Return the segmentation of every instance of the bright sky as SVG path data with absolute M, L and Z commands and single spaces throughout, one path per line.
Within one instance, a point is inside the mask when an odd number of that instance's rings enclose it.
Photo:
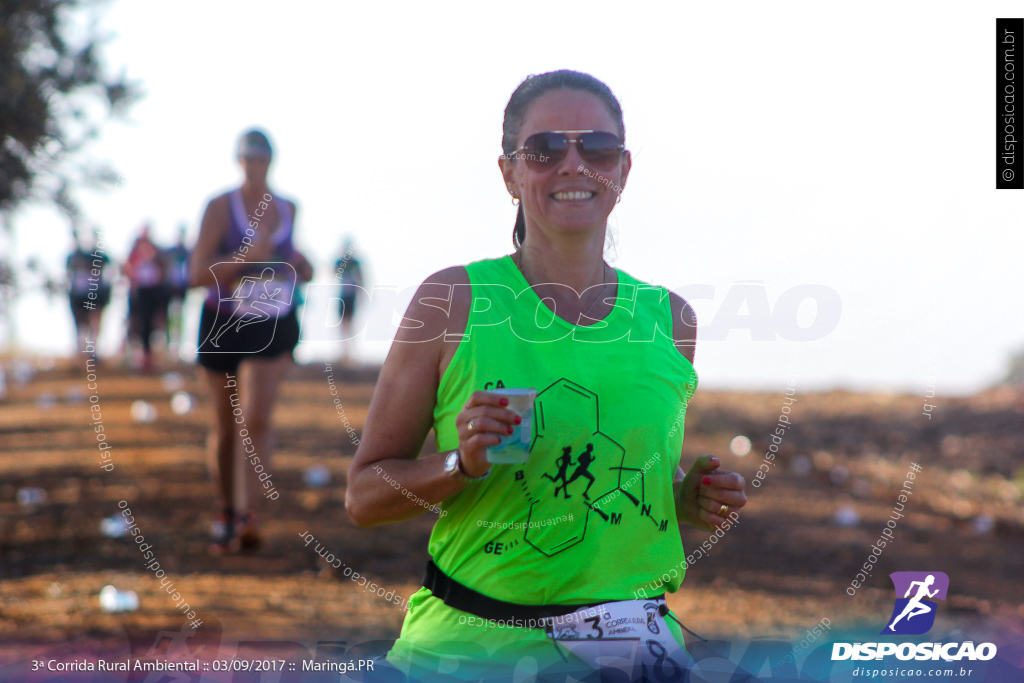
M 1021 311 L 1024 192 L 994 190 L 994 18 L 1020 15 L 1018 2 L 965 3 L 942 13 L 927 2 L 888 3 L 763 2 L 552 5 L 548 3 L 487 4 L 303 3 L 300 12 L 275 2 L 181 2 L 170 11 L 118 0 L 105 13 L 102 25 L 116 36 L 105 51 L 109 61 L 143 83 L 148 94 L 126 122 L 108 125 L 91 153 L 111 161 L 126 178 L 123 187 L 103 195 L 83 194 L 88 214 L 104 229 L 110 255 L 123 260 L 139 222 L 148 217 L 166 244 L 183 220 L 193 242 L 206 201 L 242 180 L 233 154 L 239 133 L 255 124 L 269 131 L 276 150 L 270 186 L 299 204 L 298 245 L 319 268 L 316 282 L 329 282 L 344 233 L 353 234 L 372 284 L 398 293 L 378 292 L 362 319 L 379 332 L 398 320 L 418 281 L 442 267 L 510 253 L 514 211 L 497 169 L 503 108 L 524 76 L 564 67 L 588 72 L 605 81 L 621 100 L 634 165 L 622 201 L 608 221 L 615 242 L 607 257 L 614 266 L 690 297 L 702 324 L 695 361 L 703 387 L 780 389 L 794 375 L 800 389 L 838 387 L 960 393 L 979 389 L 1002 377 L 1009 354 L 1024 344 Z M 715 317 L 749 313 L 728 302 L 760 293 L 773 309 L 786 290 L 803 285 L 837 295 L 842 307 L 836 329 L 814 341 L 754 341 L 746 329 L 714 334 Z M 24 347 L 64 354 L 72 349 L 68 303 L 30 294 L 19 305 L 19 340 Z M 67 223 L 50 210 L 26 209 L 16 217 L 18 260 L 37 254 L 52 271 L 61 269 L 69 243 Z M 101 347 L 113 353 L 122 334 L 124 305 L 108 308 Z M 384 359 L 389 342 L 361 340 L 358 355 L 367 362 Z M 337 349 L 324 342 L 300 344 L 299 359 L 328 357 Z M 811 325 L 815 306 L 807 301 L 793 324 Z

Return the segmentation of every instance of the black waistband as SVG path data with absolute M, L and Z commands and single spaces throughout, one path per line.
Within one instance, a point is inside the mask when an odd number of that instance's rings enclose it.
M 491 598 L 470 588 L 448 576 L 435 565 L 434 561 L 429 559 L 422 584 L 435 596 L 440 598 L 446 605 L 488 620 L 506 621 L 515 620 L 523 621 L 544 619 L 566 615 L 581 609 L 601 604 L 610 600 L 578 604 L 529 605 L 507 602 Z

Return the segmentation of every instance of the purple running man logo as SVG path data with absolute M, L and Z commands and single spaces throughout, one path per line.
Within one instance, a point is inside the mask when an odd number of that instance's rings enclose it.
M 886 627 L 880 634 L 918 635 L 925 633 L 933 627 L 938 604 L 931 599 L 946 601 L 949 582 L 948 576 L 942 572 L 895 572 L 890 575 L 895 588 L 896 597 L 894 610 Z

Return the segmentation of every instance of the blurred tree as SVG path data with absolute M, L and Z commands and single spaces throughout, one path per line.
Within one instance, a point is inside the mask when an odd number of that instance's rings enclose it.
M 104 39 L 98 32 L 94 7 L 101 3 L 78 0 L 1 0 L 0 5 L 0 225 L 10 231 L 10 213 L 29 199 L 55 204 L 73 218 L 79 214 L 73 189 L 111 184 L 117 179 L 111 167 L 81 158 L 82 147 L 96 137 L 103 119 L 122 116 L 142 94 L 137 83 L 127 81 L 124 74 L 114 78 L 107 75 L 96 53 Z
M 1024 350 L 1020 350 L 1010 358 L 1008 371 L 1002 383 L 1016 385 L 1024 385 Z

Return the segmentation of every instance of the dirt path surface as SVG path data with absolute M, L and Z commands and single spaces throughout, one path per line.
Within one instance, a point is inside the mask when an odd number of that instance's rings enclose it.
M 404 598 L 419 587 L 433 515 L 374 529 L 356 529 L 344 512 L 346 471 L 356 447 L 338 419 L 322 363 L 298 368 L 286 384 L 276 414 L 280 447 L 270 469 L 281 496 L 263 516 L 265 548 L 250 557 L 212 557 L 207 553 L 210 521 L 216 512 L 214 484 L 205 467 L 206 399 L 193 367 L 177 369 L 195 404 L 189 414 L 175 415 L 163 376 L 134 376 L 108 363 L 97 368 L 99 403 L 115 469 L 103 472 L 90 418 L 89 392 L 82 371 L 64 364 L 11 387 L 0 407 L 0 643 L 119 643 L 129 634 L 180 628 L 180 611 L 145 564 L 130 536 L 110 538 L 101 533 L 100 520 L 119 513 L 118 501 L 127 501 L 141 531 L 176 589 L 209 628 L 235 640 L 367 640 L 396 638 L 403 618 L 399 607 L 361 588 L 304 545 L 299 535 L 308 532 L 349 567 Z M 950 596 L 938 622 L 988 616 L 1024 632 L 1024 396 L 1007 389 L 963 399 L 935 398 L 931 419 L 923 416 L 924 397 L 840 393 L 798 394 L 791 415 L 793 424 L 759 488 L 748 487 L 749 503 L 738 524 L 689 567 L 683 588 L 668 601 L 690 629 L 707 636 L 799 635 L 825 618 L 834 623 L 879 626 L 893 608 L 889 572 L 936 570 L 950 575 Z M 712 452 L 753 482 L 783 403 L 783 388 L 776 394 L 699 391 L 686 420 L 685 459 Z M 920 466 L 905 512 L 866 585 L 852 598 L 846 592 L 889 518 L 913 462 Z M 376 380 L 374 371 L 335 370 L 333 374 L 346 417 L 359 433 Z M 138 593 L 139 609 L 124 615 L 102 611 L 98 591 L 107 584 Z M 318 489 L 304 484 L 303 473 L 316 464 L 329 469 L 332 482 Z M 155 422 L 133 421 L 132 403 L 142 400 L 156 408 Z M 687 552 L 694 553 L 709 536 L 692 528 L 681 531 Z M 746 434 L 754 445 L 747 457 L 729 455 L 730 440 Z M 19 490 L 43 488 L 47 501 L 32 505 L 18 503 Z

